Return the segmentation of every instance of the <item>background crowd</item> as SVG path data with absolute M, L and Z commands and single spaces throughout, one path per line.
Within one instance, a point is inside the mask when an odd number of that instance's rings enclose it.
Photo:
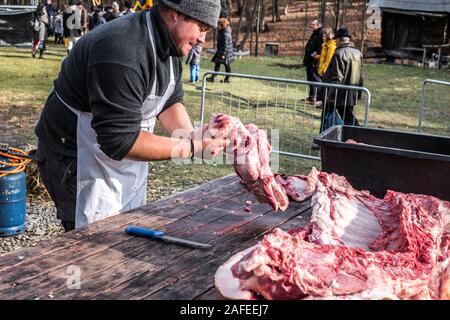
M 32 56 L 35 57 L 39 51 L 39 58 L 42 58 L 46 48 L 48 37 L 53 35 L 55 43 L 60 44 L 64 44 L 69 54 L 73 46 L 86 32 L 90 31 L 99 26 L 115 19 L 133 12 L 131 2 L 125 1 L 121 8 L 117 2 L 113 2 L 111 6 L 91 6 L 89 9 L 82 0 L 69 0 L 67 5 L 62 9 L 57 9 L 51 0 L 47 0 L 45 4 L 39 4 L 33 13 L 30 25 L 33 34 L 32 49 Z

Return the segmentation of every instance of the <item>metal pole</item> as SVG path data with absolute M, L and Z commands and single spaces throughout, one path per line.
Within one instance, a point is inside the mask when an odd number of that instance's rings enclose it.
M 426 84 L 429 83 L 439 84 L 441 85 L 450 86 L 450 82 L 438 80 L 430 79 L 425 79 L 422 84 L 421 104 L 419 116 L 418 131 L 419 132 L 421 132 L 422 121 L 424 108 L 424 101 L 426 93 Z
M 200 122 L 201 122 L 200 125 L 203 125 L 204 121 L 204 110 L 205 110 L 204 106 L 206 94 L 206 78 L 207 74 L 208 73 L 204 74 L 202 82 L 202 90 L 201 101 L 201 105 Z
M 365 126 L 367 127 L 368 125 L 368 118 L 370 106 L 371 100 L 371 95 L 370 91 L 365 88 L 364 89 L 363 91 L 366 92 L 367 96 L 366 105 L 366 109 L 364 125 Z
M 424 100 L 426 88 L 426 84 L 428 81 L 429 80 L 424 80 L 422 84 L 421 104 L 419 115 L 418 131 L 420 134 L 421 130 L 422 120 L 424 105 Z

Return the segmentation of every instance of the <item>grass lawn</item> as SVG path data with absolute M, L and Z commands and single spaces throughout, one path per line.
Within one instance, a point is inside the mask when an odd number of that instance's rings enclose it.
M 296 109 L 301 107 L 301 98 L 305 96 L 306 88 L 292 86 L 280 87 L 261 81 L 246 81 L 234 79 L 231 84 L 208 84 L 206 99 L 206 119 L 217 112 L 238 113 L 243 122 L 253 122 L 262 127 L 266 125 L 280 129 L 280 146 L 287 149 L 292 143 L 300 148 L 309 148 L 312 136 L 316 133 L 309 124 L 300 119 L 311 119 L 313 125 L 317 126 L 321 111 L 313 108 L 300 110 L 308 114 L 309 118 L 299 117 Z M 32 58 L 29 49 L 7 48 L 0 48 L 0 141 L 15 145 L 36 144 L 36 139 L 33 130 L 53 81 L 59 70 L 61 61 L 65 56 L 65 48 L 49 44 L 49 51 L 42 60 Z M 422 81 L 428 78 L 450 81 L 450 71 L 377 64 L 379 65 L 364 65 L 365 85 L 371 92 L 372 98 L 369 120 L 370 126 L 415 131 L 417 127 Z M 164 197 L 169 194 L 233 172 L 229 165 L 176 165 L 170 161 L 152 162 L 149 183 L 149 201 Z M 232 71 L 236 73 L 305 80 L 305 68 L 298 68 L 300 60 L 296 57 L 266 58 L 245 57 L 232 63 Z M 427 112 L 424 121 L 425 130 L 433 133 L 450 135 L 450 89 L 433 86 L 428 90 L 426 102 Z M 200 120 L 201 85 L 188 84 L 189 69 L 185 68 L 183 77 L 185 94 L 185 104 L 194 122 Z M 320 166 L 320 162 L 280 157 L 280 172 L 305 174 L 314 166 Z M 201 68 L 201 74 L 214 68 L 209 55 L 204 55 Z M 362 118 L 362 103 L 357 112 L 357 117 Z M 272 107 L 261 109 L 257 112 L 255 106 L 268 106 Z M 302 140 L 303 129 L 306 138 Z

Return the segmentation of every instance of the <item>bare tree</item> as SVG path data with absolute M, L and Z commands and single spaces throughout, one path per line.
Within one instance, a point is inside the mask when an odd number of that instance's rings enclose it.
M 265 13 L 265 1 L 263 0 L 261 0 L 259 6 L 259 17 L 258 21 L 259 31 L 261 32 L 265 32 L 266 30 Z
M 237 13 L 239 16 L 243 13 L 245 5 L 246 5 L 246 1 L 244 0 L 237 0 Z
M 281 20 L 280 14 L 279 11 L 279 0 L 272 0 L 272 22 L 280 22 Z M 286 7 L 287 9 L 287 4 Z
M 306 32 L 308 25 L 308 16 L 309 2 L 310 1 L 306 0 L 305 18 L 305 24 L 303 32 L 303 49 L 305 48 L 306 44 L 305 45 L 306 39 Z
M 325 25 L 326 10 L 327 6 L 327 2 L 326 0 L 322 0 L 321 2 L 320 19 L 323 25 L 324 23 Z
M 335 0 L 334 15 L 334 22 L 333 26 L 335 30 L 338 29 L 339 25 L 340 11 L 340 0 Z
M 264 4 L 264 0 L 257 0 L 258 4 L 257 15 L 256 29 L 255 40 L 255 55 L 257 58 L 259 51 L 259 38 L 260 28 L 261 26 L 260 21 L 264 19 L 263 16 L 261 18 L 261 11 L 263 11 Z
M 254 21 L 257 14 L 258 6 L 258 0 L 255 0 L 253 4 L 253 8 L 251 10 L 249 4 L 244 8 L 245 12 L 246 20 L 246 30 L 242 40 L 238 46 L 237 47 L 237 51 L 241 50 L 242 51 L 250 34 L 252 33 L 254 24 Z
M 363 54 L 364 50 L 365 34 L 366 30 L 366 16 L 367 0 L 364 0 L 362 3 L 363 7 L 361 11 L 362 11 L 361 20 L 361 41 L 360 50 Z
M 341 25 L 345 25 L 345 21 L 347 6 L 347 0 L 343 0 L 343 6 L 342 13 L 340 21 L 341 21 Z
M 238 2 L 238 6 L 239 18 L 237 26 L 235 30 L 234 43 L 233 42 L 234 47 L 238 47 L 236 45 L 239 40 L 239 36 L 245 12 L 245 9 L 247 5 L 248 0 L 242 0 L 244 1 L 239 4 Z M 239 2 L 241 1 L 239 0 L 238 0 Z

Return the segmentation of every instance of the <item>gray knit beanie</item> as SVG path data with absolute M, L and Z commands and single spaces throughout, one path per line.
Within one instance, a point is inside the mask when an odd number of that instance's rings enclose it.
M 175 10 L 176 11 L 216 29 L 221 9 L 220 0 L 159 0 L 158 3 L 160 3 Z

